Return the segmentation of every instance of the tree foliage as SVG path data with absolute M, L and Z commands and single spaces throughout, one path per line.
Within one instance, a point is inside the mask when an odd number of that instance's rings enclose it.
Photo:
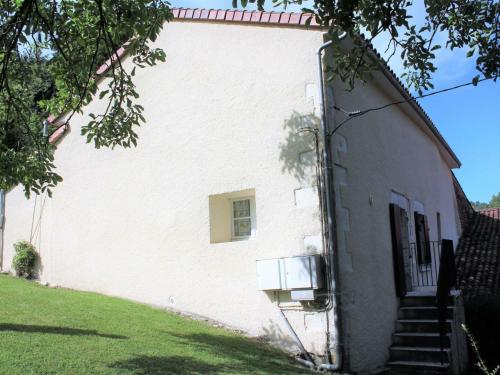
M 478 201 L 472 202 L 472 206 L 476 209 L 493 208 L 500 208 L 500 192 L 498 193 L 493 195 L 488 203 Z
M 449 49 L 468 48 L 467 57 L 475 57 L 478 75 L 472 78 L 475 85 L 482 78 L 497 79 L 500 73 L 499 32 L 500 2 L 493 0 L 426 0 L 421 2 L 425 5 L 426 16 L 423 24 L 417 25 L 411 15 L 412 0 L 248 0 L 233 0 L 233 6 L 256 3 L 259 9 L 264 9 L 264 5 L 271 3 L 276 6 L 301 5 L 313 5 L 302 10 L 313 15 L 317 23 L 329 29 L 330 38 L 337 40 L 340 34 L 346 31 L 355 45 L 351 51 L 343 51 L 338 43 L 333 45 L 335 62 L 330 72 L 332 76 L 339 76 L 353 86 L 356 79 L 364 79 L 369 72 L 376 67 L 366 56 L 368 44 L 362 34 L 367 35 L 367 41 L 372 42 L 375 38 L 384 36 L 388 40 L 387 49 L 390 53 L 388 59 L 399 53 L 405 69 L 403 76 L 409 86 L 415 88 L 421 95 L 423 90 L 433 88 L 432 75 L 437 69 L 434 63 L 436 50 L 444 47 Z M 437 34 L 445 34 L 446 45 L 437 44 Z
M 129 147 L 137 143 L 136 128 L 144 122 L 143 109 L 137 102 L 138 95 L 133 80 L 135 69 L 129 72 L 124 69 L 116 51 L 125 43 L 127 51 L 136 67 L 150 66 L 165 59 L 164 50 L 151 48 L 149 44 L 157 37 L 164 23 L 172 18 L 169 2 L 160 0 L 147 1 L 143 0 L 1 0 L 0 12 L 0 189 L 7 189 L 21 183 L 27 195 L 31 192 L 40 193 L 56 185 L 62 178 L 54 172 L 53 147 L 47 141 L 48 135 L 42 134 L 43 123 L 50 114 L 68 114 L 66 121 L 76 112 L 80 112 L 96 93 L 98 81 L 103 78 L 95 75 L 96 70 L 108 57 L 115 61 L 106 74 L 108 86 L 100 93 L 100 98 L 107 101 L 107 107 L 104 113 L 91 114 L 91 121 L 82 128 L 82 134 L 97 147 Z

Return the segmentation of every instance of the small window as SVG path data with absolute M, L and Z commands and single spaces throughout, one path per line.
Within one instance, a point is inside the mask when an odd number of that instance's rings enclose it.
M 244 199 L 232 200 L 232 239 L 242 239 L 250 237 L 254 233 L 253 226 L 253 219 L 254 215 L 252 213 L 253 209 L 252 198 L 246 198 Z
M 237 191 L 209 196 L 210 238 L 210 243 L 217 243 L 244 240 L 255 236 L 256 232 L 255 193 L 255 189 L 247 189 L 245 190 Z

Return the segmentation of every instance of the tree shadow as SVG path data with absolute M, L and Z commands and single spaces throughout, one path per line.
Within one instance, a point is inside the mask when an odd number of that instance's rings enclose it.
M 298 348 L 297 343 L 281 330 L 281 328 L 275 323 L 269 320 L 269 326 L 263 328 L 263 333 L 262 338 L 271 343 L 290 352 L 297 352 Z
M 224 356 L 233 361 L 233 364 L 224 364 L 221 366 L 217 366 L 220 373 L 231 372 L 242 374 L 253 374 L 256 372 L 263 374 L 297 374 L 310 373 L 302 369 L 293 363 L 291 359 L 286 357 L 283 352 L 259 341 L 241 337 L 200 333 L 181 334 L 172 332 L 168 334 L 179 339 L 187 345 L 194 347 L 199 351 L 207 353 L 216 357 Z
M 29 325 L 0 323 L 0 331 L 20 332 L 25 333 L 37 333 L 56 334 L 63 335 L 86 336 L 93 336 L 105 338 L 116 339 L 128 339 L 128 337 L 119 335 L 99 333 L 99 332 L 95 330 L 79 329 L 66 327 L 50 326 Z
M 107 366 L 110 368 L 119 370 L 120 372 L 127 371 L 137 375 L 174 375 L 181 374 L 185 375 L 206 374 L 217 374 L 224 370 L 213 365 L 195 359 L 191 357 L 183 356 L 143 356 L 145 355 L 115 362 Z
M 283 162 L 282 171 L 290 173 L 304 186 L 311 186 L 316 184 L 315 179 L 315 171 L 317 162 L 316 153 L 316 145 L 314 133 L 319 129 L 320 121 L 318 117 L 313 114 L 304 114 L 294 111 L 290 117 L 286 119 L 283 125 L 283 129 L 288 133 L 285 141 L 279 145 L 280 151 L 280 160 Z

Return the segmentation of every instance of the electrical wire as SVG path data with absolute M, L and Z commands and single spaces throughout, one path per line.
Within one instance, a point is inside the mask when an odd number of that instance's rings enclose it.
M 334 109 L 339 111 L 349 116 L 331 131 L 328 135 L 331 136 L 338 130 L 346 123 L 353 119 L 361 116 L 371 112 L 382 110 L 386 108 L 394 105 L 398 105 L 410 102 L 416 102 L 416 100 L 449 91 L 453 90 L 474 84 L 474 82 L 468 82 L 463 84 L 462 84 L 440 90 L 435 91 L 430 93 L 421 95 L 404 100 L 394 102 L 386 104 L 382 106 L 370 108 L 365 110 L 351 111 L 347 111 L 341 108 L 335 106 Z M 493 79 L 491 78 L 484 78 L 477 81 L 476 84 L 483 81 Z

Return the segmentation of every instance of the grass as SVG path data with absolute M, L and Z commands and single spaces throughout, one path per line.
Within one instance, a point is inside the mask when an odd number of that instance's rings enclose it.
M 267 345 L 228 331 L 212 327 L 202 322 L 190 320 L 164 311 L 128 301 L 92 293 L 47 288 L 28 281 L 0 275 L 0 374 L 38 374 L 189 374 L 300 374 L 309 372 L 297 366 L 284 353 Z

